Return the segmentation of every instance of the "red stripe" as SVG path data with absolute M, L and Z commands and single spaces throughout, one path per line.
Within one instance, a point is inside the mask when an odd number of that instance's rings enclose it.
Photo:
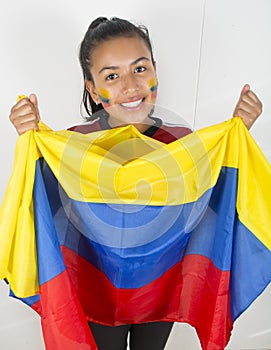
M 81 306 L 76 292 L 66 271 L 63 272 L 40 287 L 40 301 L 32 306 L 40 314 L 44 340 L 47 350 L 82 350 L 97 350 L 97 348 Z
M 211 260 L 205 257 L 197 255 L 188 255 L 160 278 L 143 287 L 135 289 L 116 289 L 104 274 L 68 248 L 62 247 L 66 265 L 74 284 L 78 291 L 78 295 L 88 320 L 108 325 L 115 325 L 156 321 L 172 321 L 185 322 L 195 327 L 203 349 L 213 350 L 224 349 L 229 339 L 232 328 L 232 321 L 230 313 L 229 283 L 230 273 L 221 271 L 214 266 Z

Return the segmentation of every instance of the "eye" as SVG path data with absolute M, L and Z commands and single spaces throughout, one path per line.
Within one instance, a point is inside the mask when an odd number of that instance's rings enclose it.
M 109 74 L 107 77 L 106 75 L 106 80 L 113 80 L 117 78 L 119 76 L 115 73 L 113 73 Z
M 138 66 L 140 67 L 135 68 L 135 73 L 140 73 L 145 71 L 147 69 L 143 66 Z

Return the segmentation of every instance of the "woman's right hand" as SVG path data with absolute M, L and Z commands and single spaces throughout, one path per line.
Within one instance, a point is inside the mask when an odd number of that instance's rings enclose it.
M 12 107 L 9 118 L 16 130 L 19 135 L 20 135 L 31 129 L 38 130 L 38 123 L 40 119 L 40 115 L 39 113 L 37 96 L 35 94 L 31 94 L 28 98 L 24 98 L 20 100 Z

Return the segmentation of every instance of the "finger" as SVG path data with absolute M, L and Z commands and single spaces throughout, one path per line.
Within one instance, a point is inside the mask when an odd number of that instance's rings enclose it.
M 262 113 L 262 103 L 257 99 L 258 100 L 252 99 L 254 98 L 249 95 L 245 95 L 242 99 L 237 106 L 238 109 L 241 105 L 241 109 L 242 108 L 246 109 L 249 108 L 251 112 L 258 116 Z M 245 104 L 246 106 L 246 107 L 244 106 Z
M 39 120 L 40 118 L 38 103 L 38 99 L 36 94 L 32 93 L 31 93 L 29 97 L 29 99 L 33 104 L 35 107 L 36 112 L 38 117 Z
M 31 122 L 27 122 L 29 123 L 24 123 L 20 125 L 17 127 L 16 128 L 18 134 L 20 135 L 30 130 L 38 130 L 38 126 L 37 123 Z
M 31 106 L 27 105 L 22 106 L 17 110 L 15 112 L 11 113 L 9 117 L 17 132 L 20 135 L 24 132 L 30 129 L 38 130 L 38 124 L 39 118 L 38 120 L 37 116 L 32 110 L 34 107 L 31 102 Z
M 251 120 L 253 119 L 253 116 L 248 112 L 242 109 L 239 109 L 238 112 L 238 116 L 242 118 L 244 120 L 248 119 Z
M 22 106 L 30 104 L 29 103 L 29 99 L 26 97 L 19 99 L 16 103 L 11 109 L 11 113 L 12 112 L 16 110 Z
M 29 122 L 33 122 L 37 124 L 38 123 L 38 119 L 37 118 L 33 113 L 28 113 L 30 114 L 24 114 L 23 116 L 17 115 L 13 118 L 13 124 L 16 125 L 21 125 Z
M 239 103 L 238 106 L 235 111 L 235 115 L 241 116 L 240 115 L 240 113 L 244 112 L 248 114 L 251 114 L 252 116 L 253 109 L 249 104 L 245 103 Z
M 13 106 L 11 110 L 11 114 L 12 118 L 9 119 L 13 120 L 14 119 L 13 116 L 14 113 L 18 113 L 22 116 L 26 113 L 31 111 L 36 115 L 38 120 L 40 120 L 40 116 L 38 106 L 38 102 L 37 98 L 35 94 L 31 94 L 29 97 L 29 98 L 25 96 L 25 97 L 19 99 L 17 103 Z
M 241 99 L 238 104 L 238 106 L 241 104 L 247 104 L 252 107 L 256 107 L 259 103 L 259 102 L 254 100 L 251 96 L 247 95 L 244 95 Z
M 245 97 L 243 96 L 248 96 L 250 99 L 256 103 L 261 104 L 261 102 L 257 96 L 252 90 L 248 90 L 246 93 L 244 87 L 242 91 L 243 92 L 244 92 L 243 94 L 241 93 L 239 101 L 243 99 Z
M 245 84 L 242 89 L 237 103 L 233 114 L 235 117 L 237 114 L 236 112 L 239 106 L 239 104 L 240 104 L 244 97 L 245 96 L 249 93 L 250 89 L 250 85 L 249 84 Z
M 255 120 L 253 115 L 246 111 L 242 109 L 241 108 L 238 112 L 238 117 L 240 117 L 246 124 L 249 123 L 253 123 Z
M 252 108 L 246 104 L 242 105 L 240 105 L 235 112 L 234 117 L 238 116 L 242 118 L 246 125 L 250 128 L 259 116 L 261 112 L 261 111 L 258 110 L 254 108 Z
M 35 108 L 30 102 L 23 102 L 19 101 L 23 104 L 21 105 L 16 105 L 12 108 L 10 116 L 10 120 L 13 121 L 17 119 L 18 118 L 22 118 L 26 115 L 31 114 L 33 115 L 33 118 L 37 119 Z
M 238 111 L 241 110 L 242 110 L 252 115 L 256 118 L 262 113 L 262 106 L 258 104 L 252 103 L 251 105 L 251 101 L 247 102 L 242 101 L 242 102 L 239 103 L 236 109 L 235 114 L 238 114 Z
M 242 96 L 249 92 L 250 90 L 250 85 L 249 84 L 245 84 L 242 89 L 240 95 L 241 96 Z
M 250 97 L 251 99 L 257 103 L 261 103 L 261 102 L 257 96 L 254 92 L 250 90 L 246 95 Z

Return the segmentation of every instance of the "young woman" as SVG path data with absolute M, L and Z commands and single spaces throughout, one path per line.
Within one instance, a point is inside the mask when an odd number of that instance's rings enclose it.
M 156 99 L 158 83 L 156 73 L 156 66 L 147 29 L 141 26 L 139 27 L 125 20 L 116 18 L 109 19 L 101 17 L 91 23 L 81 44 L 80 53 L 80 61 L 82 68 L 85 82 L 83 98 L 83 104 L 89 116 L 89 122 L 70 129 L 83 133 L 88 133 L 104 129 L 109 129 L 128 124 L 132 124 L 142 133 L 165 143 L 171 142 L 191 132 L 188 128 L 179 126 L 168 126 L 159 119 L 152 116 Z M 130 350 L 155 350 L 164 349 L 173 324 L 169 322 L 159 322 L 136 324 L 130 324 L 114 327 L 102 325 L 102 320 L 98 320 L 89 323 L 99 349 L 104 350 L 114 350 L 127 349 L 127 337 L 130 333 Z M 36 94 L 31 94 L 29 98 L 22 99 L 11 109 L 10 118 L 19 135 L 30 129 L 37 129 L 40 118 Z M 250 89 L 249 85 L 244 85 L 239 100 L 234 110 L 233 116 L 239 115 L 249 129 L 261 113 L 262 106 L 257 96 Z M 102 307 L 103 301 L 97 301 Z

